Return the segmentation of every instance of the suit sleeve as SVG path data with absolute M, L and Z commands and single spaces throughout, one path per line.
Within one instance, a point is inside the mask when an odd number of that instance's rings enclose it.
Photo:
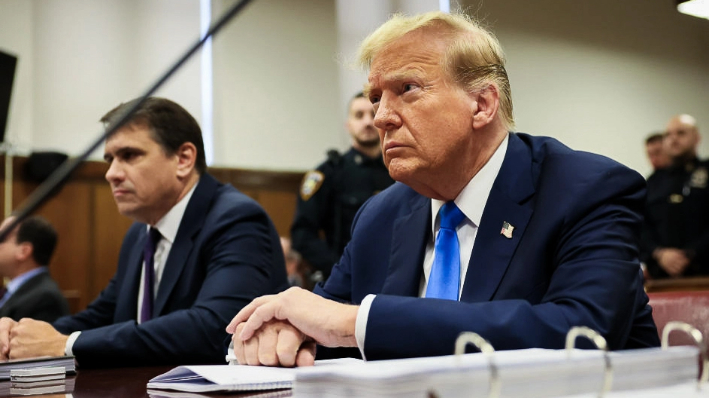
M 292 247 L 301 254 L 305 260 L 315 268 L 329 275 L 336 258 L 336 254 L 320 236 L 321 230 L 324 231 L 326 222 L 333 222 L 333 220 L 328 220 L 329 210 L 333 204 L 332 175 L 332 169 L 323 165 L 317 169 L 324 174 L 322 185 L 309 199 L 305 200 L 299 195 L 297 199 L 296 213 L 291 229 Z
M 45 291 L 33 298 L 34 303 L 32 304 L 28 303 L 28 307 L 33 308 L 31 318 L 42 321 L 49 322 L 54 322 L 58 318 L 69 314 L 68 304 L 67 304 L 65 299 L 61 294 L 57 295 L 55 292 Z
M 224 363 L 227 337 L 225 327 L 234 315 L 255 297 L 275 292 L 274 282 L 281 279 L 285 288 L 285 268 L 280 250 L 275 232 L 266 213 L 254 203 L 248 202 L 226 212 L 207 219 L 203 228 L 210 231 L 200 237 L 201 246 L 193 248 L 199 252 L 192 265 L 185 265 L 199 267 L 204 276 L 195 301 L 189 308 L 178 310 L 140 324 L 130 321 L 107 325 L 83 331 L 74 344 L 73 350 L 81 366 L 130 366 L 156 364 L 197 363 Z M 100 307 L 116 293 L 111 284 L 95 305 Z M 198 283 L 186 281 L 183 273 L 180 280 L 186 283 Z M 178 296 L 181 291 L 175 290 L 171 293 Z M 81 318 L 82 323 L 88 324 L 88 320 Z
M 101 326 L 110 325 L 113 321 L 113 315 L 115 310 L 116 300 L 116 275 L 113 276 L 108 285 L 92 303 L 85 310 L 73 315 L 64 316 L 56 320 L 53 324 L 54 328 L 61 333 L 69 335 L 73 332 L 96 328 Z
M 535 305 L 523 299 L 513 299 L 473 303 L 423 298 L 379 295 L 374 300 L 369 314 L 364 351 L 367 359 L 441 355 L 452 353 L 456 337 L 463 331 L 473 331 L 488 339 L 496 349 L 547 348 L 563 348 L 566 333 L 572 326 L 583 325 L 598 331 L 606 338 L 611 349 L 623 348 L 628 341 L 637 306 L 644 296 L 638 264 L 638 240 L 645 189 L 643 179 L 621 168 L 616 168 L 589 183 L 570 199 L 570 205 L 554 234 L 545 240 L 549 245 L 534 250 L 553 250 L 550 263 L 529 263 L 528 267 L 552 267 L 551 277 L 540 302 Z M 526 234 L 540 233 L 527 230 Z
M 650 209 L 655 205 L 649 197 L 644 210 L 645 213 L 642 226 L 640 248 L 640 260 L 646 264 L 649 274 L 653 277 L 657 277 L 668 276 L 661 268 L 657 262 L 652 256 L 654 251 L 660 246 L 658 242 L 660 241 L 658 233 L 658 228 L 654 221 L 653 216 Z M 654 175 L 648 179 L 648 192 L 652 189 L 656 176 Z

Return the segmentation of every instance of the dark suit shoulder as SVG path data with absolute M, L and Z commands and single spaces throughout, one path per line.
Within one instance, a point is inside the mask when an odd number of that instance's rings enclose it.
M 400 182 L 395 183 L 372 197 L 364 204 L 360 210 L 360 214 L 365 207 L 376 207 L 381 211 L 393 214 L 407 214 L 411 211 L 412 207 L 417 207 L 423 204 L 428 203 L 429 199 L 418 193 L 408 186 Z
M 515 133 L 530 149 L 535 162 L 545 161 L 549 162 L 554 161 L 556 166 L 560 167 L 567 166 L 586 166 L 584 169 L 592 173 L 599 169 L 610 169 L 615 168 L 624 169 L 636 173 L 627 167 L 616 161 L 603 155 L 582 151 L 572 149 L 555 139 L 550 137 L 540 136 L 533 136 L 522 133 Z M 582 174 L 585 170 L 579 170 Z
M 644 179 L 639 173 L 616 161 L 603 155 L 571 149 L 554 138 L 539 136 L 533 136 L 522 133 L 514 133 L 529 147 L 534 164 L 539 164 L 539 170 L 540 184 L 544 180 L 553 179 L 557 181 L 568 181 L 568 189 L 582 188 L 598 181 L 620 178 L 629 182 L 634 185 L 644 185 Z
M 260 204 L 234 187 L 228 184 L 223 184 L 217 190 L 209 210 L 209 217 L 218 217 L 230 214 L 244 216 L 251 214 L 265 214 L 265 211 Z

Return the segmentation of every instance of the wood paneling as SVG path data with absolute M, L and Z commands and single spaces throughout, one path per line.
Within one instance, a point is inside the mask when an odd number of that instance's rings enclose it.
M 94 265 L 90 270 L 89 278 L 90 282 L 88 292 L 91 297 L 96 297 L 108 283 L 116 271 L 119 253 L 123 237 L 133 222 L 133 220 L 118 213 L 109 185 L 105 183 L 94 187 L 92 198 L 94 203 L 92 230 L 94 237 Z
M 709 291 L 709 277 L 691 277 L 687 278 L 675 278 L 646 280 L 645 283 L 645 288 L 646 292 L 651 293 L 677 291 Z
M 60 239 L 50 266 L 50 272 L 64 292 L 69 301 L 73 312 L 83 309 L 94 299 L 107 284 L 115 272 L 120 248 L 124 234 L 132 223 L 132 220 L 118 213 L 109 187 L 104 177 L 108 165 L 103 162 L 84 162 L 73 174 L 71 179 L 58 193 L 39 209 L 38 213 L 49 220 L 57 230 Z M 262 205 L 274 222 L 279 234 L 289 237 L 289 230 L 295 210 L 296 197 L 303 172 L 283 172 L 220 168 L 210 168 L 209 172 L 222 182 L 230 183 Z M 38 184 L 28 181 L 22 172 L 27 159 L 23 157 L 13 158 L 13 208 L 16 209 L 37 188 Z M 0 183 L 4 184 L 4 158 L 0 157 Z M 0 205 L 4 204 L 4 198 L 0 196 Z

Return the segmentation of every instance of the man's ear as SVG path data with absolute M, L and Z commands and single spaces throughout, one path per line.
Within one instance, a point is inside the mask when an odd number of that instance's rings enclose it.
M 185 142 L 177 149 L 176 154 L 178 163 L 177 164 L 177 173 L 178 177 L 184 178 L 188 176 L 194 170 L 196 162 L 197 154 L 197 149 L 194 144 L 189 142 Z
M 16 246 L 15 256 L 16 260 L 23 262 L 30 258 L 32 256 L 33 248 L 32 244 L 28 242 L 23 242 Z
M 474 129 L 482 129 L 491 123 L 495 118 L 499 109 L 499 92 L 497 86 L 493 84 L 488 84 L 488 86 L 478 91 L 476 91 L 470 94 L 473 98 L 473 110 L 472 108 L 473 126 Z

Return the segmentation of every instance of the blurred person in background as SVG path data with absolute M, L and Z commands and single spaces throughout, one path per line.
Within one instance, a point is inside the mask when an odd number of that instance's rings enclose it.
M 657 170 L 648 178 L 646 210 L 642 239 L 641 256 L 651 277 L 656 278 L 709 275 L 709 189 L 707 185 L 709 176 L 709 161 L 697 158 L 697 149 L 701 138 L 695 118 L 685 113 L 673 117 L 669 120 L 663 140 L 663 147 L 670 160 L 669 167 Z
M 10 232 L 0 244 L 0 276 L 9 279 L 9 283 L 0 291 L 0 317 L 7 317 L 17 321 L 23 318 L 31 318 L 48 322 L 53 322 L 60 317 L 70 313 L 68 304 L 60 289 L 49 273 L 48 267 L 57 243 L 57 234 L 51 223 L 39 216 L 31 216 L 24 220 Z M 0 228 L 4 230 L 14 219 L 14 215 L 4 220 Z

